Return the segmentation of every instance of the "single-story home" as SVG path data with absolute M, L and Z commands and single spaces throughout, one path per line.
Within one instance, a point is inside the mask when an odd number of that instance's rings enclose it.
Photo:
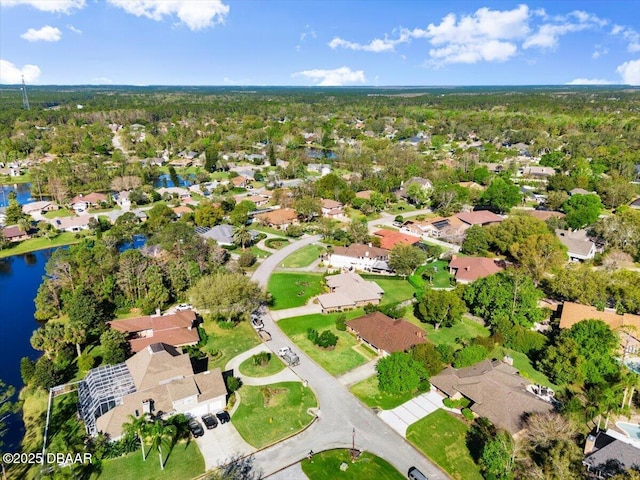
M 78 232 L 84 230 L 88 230 L 90 221 L 93 217 L 89 215 L 82 215 L 84 216 L 61 217 L 56 217 L 48 221 L 53 225 L 57 230 L 71 232 Z
M 138 352 L 153 343 L 161 342 L 176 347 L 197 344 L 200 339 L 196 323 L 196 314 L 191 310 L 182 310 L 172 314 L 160 315 L 150 315 L 120 320 L 115 320 L 108 323 L 110 327 L 126 334 L 131 347 L 132 352 Z
M 380 247 L 385 249 L 390 250 L 397 244 L 408 245 L 414 245 L 420 241 L 420 237 L 414 235 L 406 234 L 401 232 L 390 230 L 382 229 L 375 232 L 374 233 L 375 236 L 380 238 Z
M 172 208 L 173 211 L 175 215 L 179 218 L 186 214 L 194 213 L 193 209 L 183 205 L 180 205 L 180 206 Z
M 574 230 L 576 231 L 556 229 L 555 233 L 561 243 L 567 247 L 569 259 L 572 261 L 585 260 L 594 258 L 597 249 L 595 243 L 588 238 L 586 230 Z
M 177 187 L 162 187 L 155 190 L 162 197 L 166 195 L 171 196 L 176 196 L 181 199 L 185 199 L 190 197 L 190 192 L 187 188 Z
M 42 213 L 59 210 L 59 206 L 55 203 L 48 201 L 38 201 L 26 203 L 22 205 L 22 212 L 27 215 L 37 214 L 41 215 Z
M 468 227 L 475 225 L 486 226 L 502 222 L 504 218 L 488 210 L 475 210 L 477 211 L 461 212 L 454 215 L 460 220 Z
M 5 239 L 10 242 L 19 242 L 24 240 L 28 240 L 31 237 L 28 231 L 22 231 L 19 227 L 14 225 L 15 226 L 8 226 L 3 229 L 3 234 Z
M 465 229 L 469 227 L 455 216 L 445 218 L 438 217 L 427 219 L 422 221 L 410 220 L 405 221 L 400 231 L 413 235 L 421 236 L 422 238 L 427 239 L 430 237 L 436 238 L 451 237 L 455 237 L 463 234 Z
M 98 207 L 101 203 L 109 201 L 107 195 L 101 193 L 93 192 L 86 195 L 79 195 L 73 198 L 70 203 L 72 208 L 77 211 L 78 210 L 85 210 L 89 208 L 94 208 Z
M 374 312 L 346 322 L 347 330 L 352 333 L 361 341 L 369 346 L 380 355 L 385 356 L 395 352 L 401 352 L 406 351 L 417 344 L 427 343 L 424 330 L 403 319 L 393 319 L 380 312 Z
M 241 197 L 243 196 L 236 197 L 236 201 L 239 203 L 241 201 L 248 201 L 254 203 L 258 208 L 266 206 L 269 204 L 270 199 L 262 195 L 252 195 L 248 196 Z
M 472 402 L 469 409 L 477 415 L 488 418 L 496 427 L 505 429 L 513 435 L 521 431 L 524 426 L 523 422 L 527 414 L 549 412 L 554 409 L 553 404 L 546 401 L 534 394 L 526 388 L 530 382 L 519 375 L 518 370 L 511 366 L 499 360 L 492 361 L 487 359 L 466 368 L 456 369 L 450 366 L 439 374 L 430 378 L 431 384 L 438 390 L 453 399 L 466 398 Z
M 387 263 L 389 258 L 389 250 L 363 244 L 352 244 L 347 247 L 336 246 L 329 256 L 328 263 L 331 267 L 336 268 L 354 269 L 365 271 L 391 271 Z
M 586 468 L 587 472 L 597 478 L 607 478 L 612 476 L 630 470 L 632 468 L 640 469 L 640 447 L 623 440 L 617 434 L 614 438 L 615 431 L 609 430 L 594 432 L 588 436 L 585 443 L 583 464 Z
M 79 406 L 78 410 L 89 435 L 95 436 L 100 432 L 107 434 L 111 440 L 118 440 L 123 434 L 123 424 L 130 421 L 130 416 L 139 417 L 145 414 L 165 418 L 174 414 L 182 413 L 194 416 L 217 412 L 225 407 L 227 391 L 222 374 L 219 368 L 195 374 L 188 353 L 181 354 L 175 347 L 162 343 L 154 343 L 145 347 L 123 363 L 103 366 L 92 369 L 78 385 Z
M 272 228 L 285 229 L 290 225 L 298 223 L 298 214 L 293 208 L 283 208 L 257 215 L 256 218 L 261 222 Z
M 528 177 L 532 177 L 538 179 L 545 179 L 555 174 L 555 170 L 551 167 L 545 166 L 529 166 L 527 167 L 523 167 L 519 169 L 519 173 L 523 176 Z
M 322 308 L 323 313 L 348 310 L 369 304 L 375 305 L 379 303 L 385 291 L 376 283 L 372 281 L 366 281 L 359 275 L 352 272 L 343 272 L 342 274 L 326 276 L 326 282 L 331 292 L 318 296 L 318 301 Z
M 493 259 L 482 257 L 461 257 L 453 255 L 449 264 L 449 273 L 454 276 L 457 283 L 466 284 L 470 283 L 480 278 L 484 278 L 497 273 L 503 270 Z
M 421 186 L 424 191 L 432 190 L 433 184 L 427 179 L 420 177 L 413 177 L 408 180 L 404 182 L 402 182 L 401 187 L 394 192 L 397 198 L 401 199 L 408 200 L 408 196 L 407 192 L 409 188 L 412 184 L 417 184 Z
M 245 188 L 251 183 L 252 179 L 242 176 L 236 176 L 230 180 L 234 187 L 241 188 Z
M 221 224 L 210 228 L 208 227 L 196 227 L 195 232 L 204 238 L 214 239 L 218 245 L 226 245 L 228 246 L 236 244 L 233 237 L 234 229 L 233 225 Z M 253 241 L 256 237 L 261 233 L 252 229 L 249 233 Z
M 355 197 L 360 199 L 369 200 L 370 200 L 372 192 L 373 194 L 374 192 L 374 190 L 366 190 L 364 191 L 360 191 L 355 194 Z

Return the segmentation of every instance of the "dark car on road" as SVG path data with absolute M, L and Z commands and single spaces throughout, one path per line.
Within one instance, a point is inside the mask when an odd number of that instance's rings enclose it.
M 217 417 L 220 423 L 220 424 L 224 424 L 230 422 L 230 416 L 227 412 L 223 411 L 219 411 L 221 412 L 216 413 L 216 417 Z
M 194 418 L 191 418 L 188 423 L 189 429 L 195 438 L 200 437 L 204 435 L 204 430 L 201 424 Z
M 209 413 L 202 416 L 202 420 L 204 424 L 207 429 L 212 429 L 217 427 L 218 423 L 216 416 L 210 413 Z

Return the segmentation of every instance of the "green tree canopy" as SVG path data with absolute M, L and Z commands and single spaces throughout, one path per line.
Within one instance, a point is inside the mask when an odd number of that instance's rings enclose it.
M 412 274 L 415 269 L 426 261 L 426 254 L 418 248 L 411 245 L 397 243 L 391 250 L 389 256 L 389 266 L 399 274 L 405 276 Z
M 603 206 L 600 199 L 597 195 L 593 194 L 582 195 L 577 194 L 570 197 L 563 205 L 563 209 L 566 214 L 565 220 L 568 226 L 573 229 L 579 229 L 596 222 Z
M 401 352 L 396 352 L 380 359 L 376 367 L 379 385 L 380 390 L 392 394 L 398 394 L 415 391 L 422 382 L 428 380 L 428 374 L 423 364 L 413 359 L 410 354 Z
M 521 195 L 518 186 L 513 184 L 510 179 L 504 179 L 500 177 L 496 177 L 487 188 L 481 197 L 480 202 L 484 205 L 492 207 L 501 212 L 507 212 L 513 207 L 519 204 L 521 199 Z
M 463 315 L 466 311 L 466 307 L 457 290 L 452 291 L 427 289 L 418 303 L 416 310 L 417 315 L 420 320 L 434 325 L 436 330 L 441 326 L 449 327 L 460 321 Z

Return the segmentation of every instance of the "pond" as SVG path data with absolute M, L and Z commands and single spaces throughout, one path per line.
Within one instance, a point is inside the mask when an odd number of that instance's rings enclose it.
M 158 178 L 154 180 L 153 187 L 158 188 L 165 187 L 165 188 L 177 186 L 182 187 L 187 187 L 193 185 L 195 180 L 195 176 L 190 174 L 185 176 L 178 175 L 178 185 L 175 185 L 168 174 L 161 174 Z
M 332 159 L 336 158 L 335 152 L 329 150 L 325 150 L 311 147 L 304 148 L 307 157 L 314 159 Z
M 16 183 L 18 184 L 4 185 L 0 185 L 0 207 L 8 206 L 9 200 L 9 196 L 10 192 L 16 192 L 17 200 L 20 205 L 30 202 L 38 200 L 38 199 L 32 197 L 31 189 L 32 183 Z

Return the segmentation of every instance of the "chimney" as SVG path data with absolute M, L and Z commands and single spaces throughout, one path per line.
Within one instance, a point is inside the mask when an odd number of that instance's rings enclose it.
M 508 365 L 513 366 L 513 358 L 507 355 L 505 355 L 502 361 Z
M 155 315 L 157 316 L 161 316 L 161 312 L 160 308 L 156 308 L 155 311 Z
M 587 456 L 594 452 L 596 450 L 595 446 L 596 440 L 596 436 L 590 434 L 587 438 L 585 444 L 584 451 L 584 455 Z
M 458 255 L 454 254 L 452 255 L 451 256 L 451 261 L 455 260 L 457 257 L 457 256 Z

